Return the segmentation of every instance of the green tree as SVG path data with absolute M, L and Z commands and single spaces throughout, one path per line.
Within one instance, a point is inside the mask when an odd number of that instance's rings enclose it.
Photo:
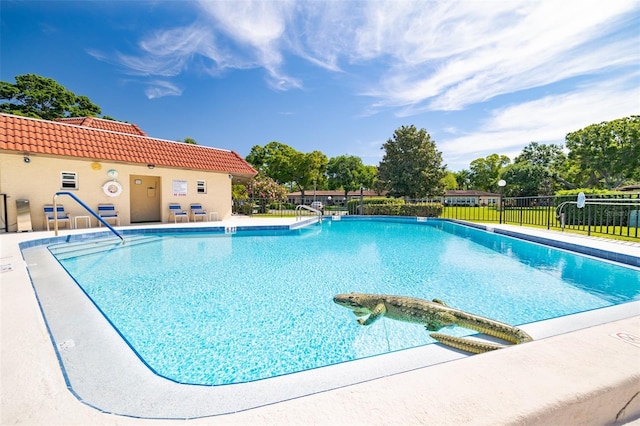
M 378 167 L 373 165 L 365 165 L 362 170 L 360 179 L 363 186 L 371 190 L 376 190 L 377 185 L 378 181 Z
M 526 162 L 517 162 L 506 167 L 501 176 L 507 183 L 505 195 L 510 196 L 524 196 L 551 195 L 552 193 L 548 187 L 545 187 L 545 182 L 549 182 L 549 174 L 541 165 L 533 165 Z
M 369 173 L 370 169 L 367 169 L 362 162 L 361 158 L 356 156 L 342 155 L 343 156 L 334 157 L 330 159 L 327 166 L 327 170 L 329 189 L 342 189 L 346 199 L 348 192 L 357 190 L 361 187 L 374 184 Z
M 560 146 L 554 144 L 546 145 L 531 141 L 514 160 L 514 164 L 507 167 L 502 177 L 509 185 L 507 191 L 508 195 L 519 196 L 552 195 L 557 190 L 572 186 L 567 179 L 569 172 L 568 168 L 567 157 Z
M 499 155 L 494 153 L 484 158 L 479 158 L 470 162 L 470 170 L 471 174 L 470 179 L 472 188 L 491 192 L 495 192 L 499 189 L 497 184 L 500 179 L 501 173 L 504 167 L 510 163 L 510 159 L 504 155 Z
M 468 169 L 464 169 L 462 170 L 454 173 L 457 184 L 457 187 L 462 190 L 466 190 L 470 189 L 471 185 L 471 173 Z
M 414 198 L 421 198 L 430 195 L 440 195 L 445 192 L 441 180 L 445 174 L 445 167 L 442 163 L 442 153 L 436 149 L 435 143 L 425 129 L 417 130 L 415 126 L 403 126 L 395 130 L 393 137 L 381 146 L 385 153 L 378 169 L 379 179 L 385 182 L 391 196 L 396 196 Z
M 246 161 L 250 163 L 255 169 L 274 179 L 277 183 L 283 185 L 287 184 L 292 185 L 295 178 L 295 173 L 294 169 L 297 158 L 301 153 L 289 146 L 273 140 L 264 146 L 255 145 L 247 156 Z
M 442 184 L 443 184 L 445 190 L 454 190 L 458 188 L 458 184 L 455 173 L 448 170 L 442 180 Z
M 576 178 L 580 180 L 577 186 L 582 187 L 591 187 L 611 189 L 627 182 L 634 182 L 640 180 L 640 116 L 636 115 L 588 126 L 583 129 L 567 134 L 566 139 L 566 145 L 569 150 L 569 159 L 575 162 L 578 173 Z
M 306 190 L 325 185 L 325 173 L 328 161 L 326 155 L 319 151 L 314 151 L 310 153 L 302 153 L 287 145 L 274 141 L 262 147 L 257 145 L 253 147 L 246 159 L 252 166 L 281 185 L 288 185 L 291 189 L 296 188 L 301 191 L 303 199 Z
M 304 199 L 306 189 L 313 189 L 324 177 L 328 162 L 328 158 L 321 152 L 316 150 L 310 153 L 298 153 L 293 156 L 293 177 L 292 181 L 293 183 L 301 193 L 302 200 Z
M 183 142 L 187 144 L 199 145 L 198 144 L 198 143 L 194 138 L 188 137 L 186 137 L 182 140 L 178 140 L 178 142 Z
M 50 120 L 65 117 L 73 117 L 96 116 L 101 113 L 100 107 L 94 104 L 85 96 L 79 96 L 65 88 L 54 80 L 33 74 L 15 76 L 16 83 L 13 85 L 7 82 L 1 82 L 0 89 L 0 111 L 7 113 Z

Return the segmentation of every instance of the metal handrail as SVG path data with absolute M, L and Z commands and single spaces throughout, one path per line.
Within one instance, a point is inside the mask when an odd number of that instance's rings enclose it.
M 56 200 L 58 196 L 63 195 L 68 195 L 73 199 L 92 215 L 100 222 L 105 225 L 108 229 L 118 237 L 119 237 L 123 244 L 125 243 L 123 236 L 117 231 L 101 217 L 92 209 L 83 202 L 76 196 L 72 193 L 67 191 L 61 191 L 54 194 L 53 201 L 54 225 L 55 236 L 58 236 L 58 230 L 57 209 Z
M 604 202 L 592 201 L 587 199 L 585 202 L 585 205 L 603 205 L 626 206 L 636 206 L 640 205 L 640 202 L 629 202 L 628 199 L 620 199 L 619 202 L 611 202 L 615 199 L 609 199 Z M 556 209 L 557 215 L 561 214 L 563 209 L 565 205 L 570 204 L 577 204 L 577 201 L 565 201 L 558 205 Z
M 624 206 L 640 206 L 640 202 L 631 202 L 627 199 L 608 199 L 602 202 L 587 199 L 583 202 L 585 206 L 590 205 L 601 205 Z M 561 224 L 561 228 L 564 232 L 565 225 L 565 221 L 563 209 L 566 205 L 571 204 L 578 204 L 578 201 L 565 201 L 558 205 L 556 209 L 556 217 L 560 219 Z
M 314 213 L 318 215 L 318 216 L 322 216 L 322 212 L 319 210 L 309 206 L 305 205 L 297 205 L 295 211 L 296 215 L 296 219 L 297 219 L 302 216 L 301 213 L 302 210 L 305 209 Z

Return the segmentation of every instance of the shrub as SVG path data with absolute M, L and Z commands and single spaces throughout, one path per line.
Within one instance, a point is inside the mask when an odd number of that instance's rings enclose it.
M 387 213 L 369 213 L 366 211 L 378 211 L 378 208 L 372 208 L 366 206 L 375 205 L 379 206 L 390 205 L 398 205 L 406 203 L 403 199 L 390 198 L 382 197 L 374 197 L 372 198 L 363 198 L 362 202 L 363 206 L 363 214 L 368 215 L 372 215 L 389 214 Z M 360 198 L 356 198 L 348 201 L 347 206 L 348 211 L 352 214 L 358 214 L 360 205 Z
M 404 199 L 390 198 L 368 198 L 363 200 L 363 215 L 370 215 L 405 216 L 436 217 L 442 215 L 443 207 L 441 203 L 406 203 Z M 349 211 L 353 213 L 359 213 L 360 199 L 351 199 L 347 205 Z
M 442 214 L 443 210 L 443 205 L 440 203 L 422 203 L 418 204 L 406 204 L 401 206 L 400 213 L 401 216 L 408 216 L 431 217 L 438 217 Z

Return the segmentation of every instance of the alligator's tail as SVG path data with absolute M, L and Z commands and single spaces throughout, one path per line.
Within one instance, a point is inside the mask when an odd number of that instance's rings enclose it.
M 497 321 L 460 311 L 455 314 L 457 320 L 456 325 L 474 330 L 500 339 L 511 343 L 518 344 L 529 342 L 533 340 L 531 336 L 519 328 Z M 503 348 L 503 345 L 450 336 L 438 333 L 432 333 L 430 336 L 441 343 L 451 347 L 473 353 L 482 353 Z
M 450 347 L 472 353 L 477 354 L 504 348 L 505 346 L 498 344 L 483 342 L 466 338 L 456 337 L 439 333 L 431 333 L 430 336 L 439 342 Z

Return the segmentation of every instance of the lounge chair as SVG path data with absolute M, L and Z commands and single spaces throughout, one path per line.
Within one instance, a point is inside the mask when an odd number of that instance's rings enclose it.
M 64 205 L 56 205 L 57 215 L 57 220 L 60 224 L 60 222 L 66 222 L 68 228 L 71 228 L 71 218 L 65 210 Z M 45 205 L 43 211 L 44 209 L 44 215 L 47 231 L 51 230 L 49 224 L 55 221 L 54 214 L 54 205 Z
M 189 216 L 187 211 L 183 210 L 180 204 L 175 203 L 171 203 L 170 205 L 169 203 L 169 220 L 173 214 L 174 222 L 175 223 L 177 223 L 177 218 L 179 217 L 183 218 L 186 218 L 187 222 L 189 222 Z
M 114 224 L 118 226 L 120 225 L 119 213 L 115 210 L 115 206 L 112 204 L 98 204 L 98 215 L 104 220 L 108 222 L 110 220 L 114 220 L 115 222 Z M 99 220 L 98 222 L 99 228 L 102 224 Z
M 198 217 L 201 217 L 203 222 L 206 220 L 207 214 L 206 210 L 204 210 L 201 204 L 191 204 L 190 206 L 191 214 L 193 221 L 196 222 Z

